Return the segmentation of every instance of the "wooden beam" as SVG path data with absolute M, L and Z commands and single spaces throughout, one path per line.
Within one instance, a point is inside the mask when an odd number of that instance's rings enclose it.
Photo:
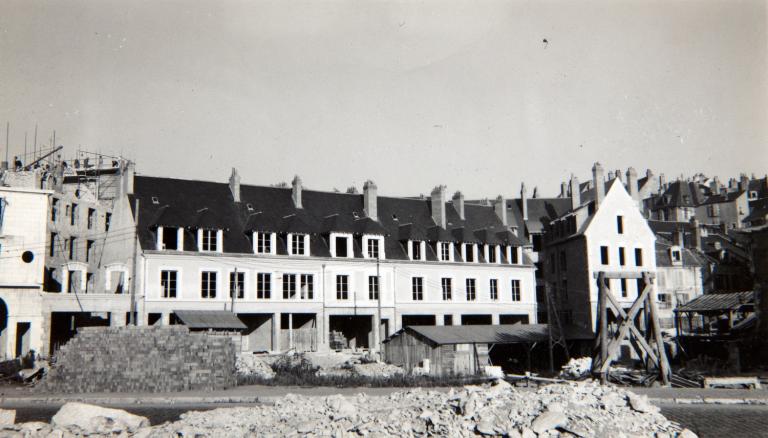
M 636 272 L 628 271 L 623 271 L 605 272 L 601 271 L 593 273 L 593 278 L 599 278 L 599 274 L 603 274 L 605 279 L 642 279 L 644 274 L 647 274 L 651 278 L 655 278 L 655 274 L 653 273 Z

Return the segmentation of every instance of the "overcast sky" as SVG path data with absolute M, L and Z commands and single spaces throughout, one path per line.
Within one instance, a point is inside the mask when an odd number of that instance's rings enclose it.
M 586 180 L 596 159 L 608 169 L 635 167 L 641 175 L 647 167 L 670 176 L 702 172 L 723 178 L 743 172 L 768 173 L 768 81 L 765 1 L 677 1 L 387 2 L 349 1 L 320 2 L 148 1 L 0 1 L 0 122 L 10 121 L 11 155 L 22 153 L 26 130 L 30 149 L 35 123 L 39 125 L 38 143 L 46 143 L 53 129 L 70 156 L 80 148 L 135 158 L 139 174 L 226 181 L 232 166 L 238 167 L 244 183 L 270 184 L 301 175 L 306 186 L 327 191 L 376 180 L 381 195 L 427 194 L 438 183 L 465 192 L 469 198 L 517 195 L 521 181 L 547 195 L 556 195 L 561 181 L 573 173 Z

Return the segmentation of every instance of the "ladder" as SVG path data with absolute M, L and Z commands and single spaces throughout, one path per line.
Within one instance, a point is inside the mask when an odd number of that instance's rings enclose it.
M 565 336 L 560 320 L 560 316 L 557 307 L 552 289 L 548 283 L 545 286 L 547 306 L 548 323 L 549 345 L 549 352 L 550 372 L 554 372 L 554 356 L 553 352 L 555 346 L 560 346 L 565 350 L 566 361 L 570 360 L 570 356 Z

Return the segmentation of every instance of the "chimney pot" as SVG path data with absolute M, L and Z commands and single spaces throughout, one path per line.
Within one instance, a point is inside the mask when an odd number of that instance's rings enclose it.
M 633 167 L 627 168 L 626 177 L 627 181 L 626 182 L 628 191 L 633 200 L 639 201 L 638 184 L 637 177 L 637 173 Z
M 432 190 L 430 199 L 431 201 L 432 218 L 437 225 L 444 229 L 446 228 L 446 213 L 445 209 L 446 197 L 446 186 L 442 185 L 436 187 Z
M 521 204 L 523 219 L 525 221 L 529 220 L 528 219 L 527 195 L 527 190 L 525 184 L 521 183 Z
M 459 190 L 453 195 L 452 202 L 454 208 L 458 213 L 461 220 L 465 220 L 464 196 Z
M 599 205 L 603 200 L 605 196 L 604 171 L 602 165 L 597 161 L 593 166 L 592 170 L 593 174 L 594 195 L 595 208 L 599 207 Z
M 302 180 L 297 174 L 292 181 L 292 198 L 295 208 L 299 209 L 303 208 L 302 203 Z
M 241 202 L 240 183 L 240 177 L 236 169 L 233 166 L 231 175 L 229 181 L 229 185 L 233 198 L 234 202 L 237 203 Z
M 505 198 L 500 194 L 496 199 L 494 207 L 495 212 L 505 227 L 508 227 L 508 222 L 506 210 L 506 202 Z
M 581 205 L 580 192 L 580 185 L 577 177 L 572 174 L 570 183 L 571 199 L 571 206 L 572 210 L 577 209 Z
M 364 196 L 364 211 L 367 217 L 375 221 L 378 221 L 377 212 L 377 188 L 376 184 L 371 180 L 369 180 L 364 183 L 363 189 L 364 191 L 363 198 Z
M 565 198 L 568 196 L 567 191 L 567 184 L 564 180 L 561 184 L 560 198 Z

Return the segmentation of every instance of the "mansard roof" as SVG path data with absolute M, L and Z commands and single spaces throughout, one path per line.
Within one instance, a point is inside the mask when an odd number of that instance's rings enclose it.
M 330 256 L 328 237 L 329 232 L 344 232 L 356 235 L 369 234 L 385 236 L 385 251 L 388 259 L 408 259 L 403 240 L 422 240 L 467 241 L 483 243 L 501 243 L 519 246 L 525 242 L 505 234 L 508 230 L 496 215 L 492 206 L 465 205 L 465 220 L 461 219 L 450 203 L 446 203 L 446 229 L 439 228 L 432 218 L 430 200 L 378 196 L 378 222 L 366 217 L 364 212 L 363 195 L 302 189 L 302 208 L 298 209 L 293 205 L 291 188 L 241 185 L 239 204 L 234 201 L 228 184 L 222 183 L 143 176 L 135 176 L 133 199 L 139 199 L 139 236 L 143 249 L 155 248 L 155 228 L 159 226 L 184 228 L 186 235 L 183 249 L 195 252 L 194 234 L 198 228 L 224 229 L 224 251 L 228 253 L 248 253 L 252 251 L 251 233 L 255 231 L 278 232 L 277 254 L 286 254 L 285 233 L 301 233 L 310 235 L 310 253 L 315 256 Z M 437 260 L 436 256 L 428 249 L 427 260 Z M 357 239 L 354 243 L 355 254 L 361 253 Z

